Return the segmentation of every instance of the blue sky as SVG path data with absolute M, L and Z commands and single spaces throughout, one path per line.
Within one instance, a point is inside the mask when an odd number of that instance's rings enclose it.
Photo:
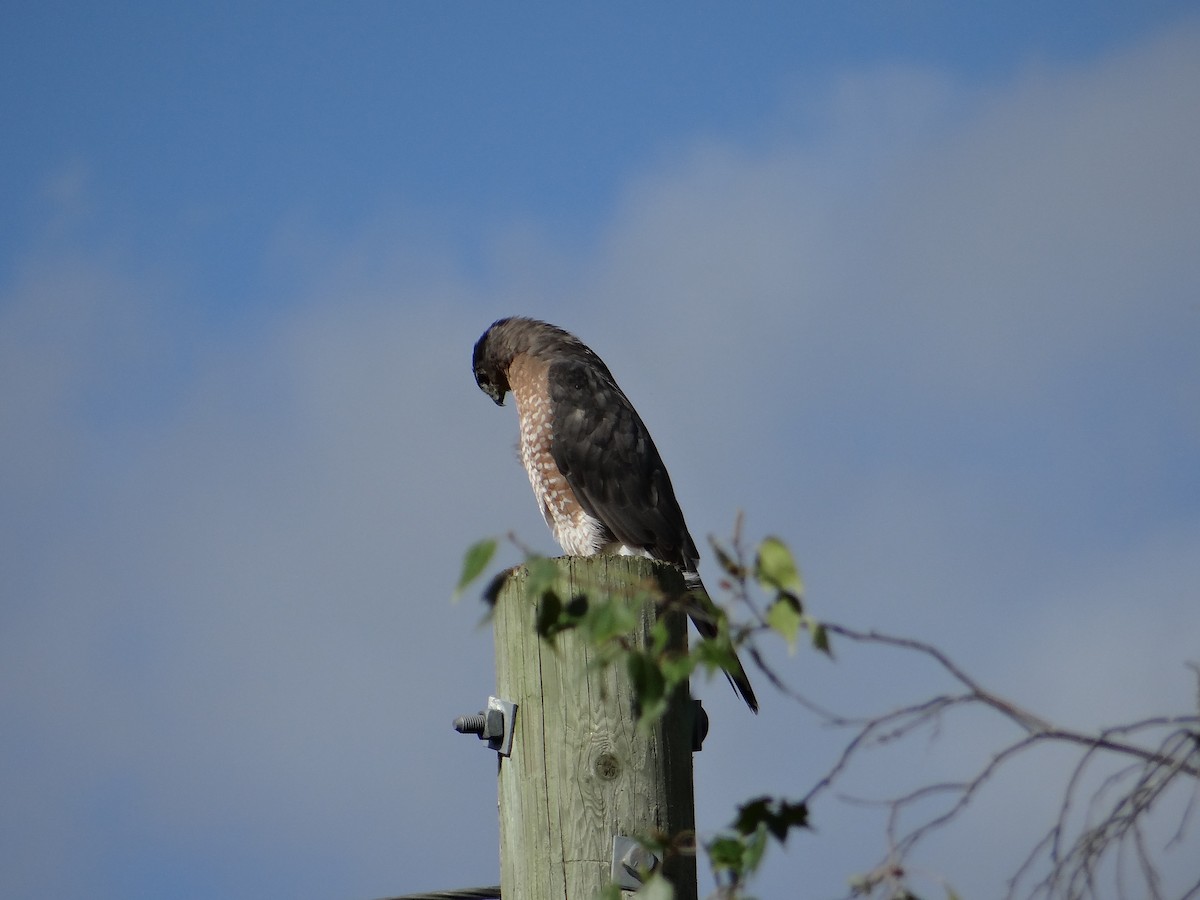
M 467 365 L 472 342 L 500 314 L 529 313 L 572 329 L 604 356 L 656 436 L 695 536 L 726 535 L 742 509 L 750 537 L 777 532 L 797 550 L 818 616 L 930 638 L 1022 704 L 1081 728 L 1190 706 L 1200 620 L 1200 162 L 1200 20 L 1192 4 L 874 4 L 359 5 L 335 12 L 308 5 L 38 6 L 8 11 L 0 35 L 0 208 L 0 575 L 0 893 L 6 896 L 370 897 L 496 881 L 494 763 L 447 725 L 492 691 L 491 643 L 474 606 L 446 601 L 465 545 L 513 529 L 540 550 L 554 551 L 514 455 L 515 419 L 476 391 Z M 722 681 L 697 685 L 715 724 L 696 766 L 699 827 L 711 835 L 754 793 L 801 793 L 836 758 L 837 737 L 764 688 L 762 716 L 749 722 Z M 1047 757 L 980 797 L 962 828 L 929 845 L 918 862 L 971 896 L 995 896 L 1030 845 L 1029 821 L 1048 821 L 1065 760 Z M 820 830 L 771 855 L 759 895 L 793 896 L 798 878 L 828 897 L 885 849 L 878 815 L 833 801 L 813 811 Z M 926 671 L 847 649 L 836 662 L 772 655 L 815 699 L 854 712 L 944 687 Z M 946 728 L 941 741 L 863 768 L 848 791 L 883 797 L 982 757 L 999 731 Z M 1164 859 L 1169 879 L 1195 877 L 1179 850 Z

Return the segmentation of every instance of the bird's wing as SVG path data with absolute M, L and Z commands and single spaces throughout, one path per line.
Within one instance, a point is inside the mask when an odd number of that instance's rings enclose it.
M 711 600 L 696 571 L 699 554 L 689 533 L 662 460 L 640 416 L 606 370 L 586 360 L 571 357 L 551 363 L 548 376 L 553 422 L 552 458 L 582 507 L 605 526 L 618 541 L 630 547 L 643 549 L 656 559 L 672 563 L 683 569 L 692 596 L 688 613 L 702 635 L 713 638 L 718 632 Z M 735 653 L 727 678 L 755 714 L 759 705 L 746 673 Z
M 664 465 L 650 435 L 635 409 L 607 372 L 585 359 L 567 358 L 552 362 L 548 375 L 554 433 L 550 453 L 583 509 L 602 523 L 620 543 L 693 571 L 698 557 Z

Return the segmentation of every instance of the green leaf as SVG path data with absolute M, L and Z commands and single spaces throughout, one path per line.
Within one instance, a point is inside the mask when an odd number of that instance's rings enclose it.
M 808 628 L 811 636 L 812 646 L 817 650 L 824 653 L 832 659 L 833 655 L 825 625 L 818 621 L 810 618 L 807 623 Z
M 643 705 L 654 703 L 664 698 L 665 680 L 661 670 L 654 659 L 644 653 L 636 651 L 629 651 L 627 658 L 627 670 L 634 687 L 637 698 Z
M 755 576 L 763 590 L 769 593 L 791 596 L 798 605 L 803 594 L 803 584 L 798 568 L 790 551 L 778 537 L 766 537 L 759 547 L 755 562 Z
M 760 823 L 747 833 L 732 835 L 727 834 L 719 836 L 705 846 L 714 871 L 730 873 L 736 883 L 742 881 L 757 870 L 765 853 L 767 842 L 767 827 Z
M 669 690 L 689 679 L 697 666 L 697 662 L 691 654 L 683 653 L 663 655 L 658 661 Z
M 737 658 L 726 630 L 722 630 L 717 636 L 710 638 L 702 638 L 694 644 L 691 652 L 698 665 L 703 666 L 709 675 L 719 670 L 728 671 L 737 669 Z
M 695 622 L 704 622 L 713 626 L 718 630 L 728 630 L 728 613 L 716 603 L 705 590 L 694 590 L 687 594 L 683 608 Z
M 538 556 L 528 557 L 525 563 L 526 578 L 524 588 L 526 597 L 532 600 L 538 600 L 548 592 L 553 592 L 558 579 L 558 566 L 553 559 Z
M 720 566 L 727 574 L 739 582 L 745 579 L 747 575 L 746 570 L 729 550 L 714 538 L 710 538 L 710 543 Z
M 770 813 L 770 805 L 772 798 L 768 796 L 761 796 L 738 806 L 738 815 L 734 823 L 734 827 L 741 835 L 747 835 L 756 830 L 758 826 Z
M 500 594 L 508 583 L 514 569 L 509 568 L 496 573 L 489 581 L 482 592 L 482 599 L 487 609 L 480 623 L 481 626 L 489 623 L 493 616 Z
M 789 653 L 795 654 L 798 633 L 801 626 L 803 617 L 796 602 L 788 595 L 782 595 L 769 606 L 766 613 L 767 624 L 787 641 Z
M 765 853 L 767 842 L 767 828 L 761 824 L 753 834 L 748 836 L 745 842 L 745 850 L 743 856 L 744 874 L 750 874 L 757 870 Z
M 655 621 L 651 627 L 649 638 L 649 651 L 657 655 L 665 654 L 671 642 L 671 636 L 666 624 L 666 619 L 660 616 Z
M 634 689 L 634 693 L 637 703 L 638 725 L 640 731 L 648 734 L 656 722 L 667 712 L 668 700 L 664 676 L 655 659 L 645 653 L 637 651 L 629 651 L 626 657 L 626 668 Z
M 622 639 L 636 628 L 639 622 L 638 613 L 629 601 L 617 596 L 601 597 L 592 604 L 580 622 L 581 627 L 589 642 L 598 646 L 617 640 Z
M 458 600 L 465 589 L 484 572 L 498 548 L 496 539 L 487 538 L 479 541 L 468 548 L 464 557 L 461 573 L 453 596 L 453 600 Z
M 788 834 L 792 828 L 808 828 L 808 811 L 806 803 L 793 803 L 781 800 L 774 822 L 768 825 L 773 835 L 781 844 L 785 843 Z
M 536 633 L 543 638 L 551 637 L 559 630 L 560 620 L 563 608 L 561 601 L 553 592 L 545 591 L 538 602 L 536 614 Z
M 707 845 L 707 851 L 714 868 L 733 871 L 740 874 L 743 870 L 743 861 L 745 846 L 743 840 L 738 837 L 730 836 L 723 836 L 715 839 Z
M 674 900 L 675 895 L 673 887 L 669 881 L 660 874 L 656 873 L 646 880 L 637 892 L 638 900 Z
M 735 829 L 743 835 L 748 835 L 764 826 L 776 840 L 784 844 L 791 828 L 808 828 L 808 812 L 806 804 L 792 802 L 763 795 L 740 806 L 734 825 Z

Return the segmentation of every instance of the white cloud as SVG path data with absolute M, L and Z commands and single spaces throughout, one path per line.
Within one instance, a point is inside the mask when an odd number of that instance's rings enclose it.
M 103 867 L 72 871 L 58 836 L 120 854 L 150 835 L 183 858 L 212 847 L 210 867 L 235 873 L 246 860 L 221 845 L 228 831 L 269 859 L 326 858 L 303 871 L 349 873 L 335 892 L 363 896 L 495 878 L 494 763 L 447 725 L 491 690 L 489 635 L 471 630 L 480 610 L 445 603 L 462 548 L 478 536 L 514 528 L 541 548 L 551 548 L 512 452 L 516 421 L 477 392 L 466 364 L 473 340 L 496 315 L 525 311 L 571 326 L 603 353 L 654 429 L 697 537 L 726 530 L 741 505 L 752 528 L 782 532 L 801 552 L 818 614 L 925 634 L 1055 714 L 1131 713 L 1180 682 L 1195 574 L 1195 486 L 1181 483 L 1174 507 L 1162 482 L 1189 478 L 1197 438 L 1197 165 L 1200 35 L 1182 29 L 1109 60 L 1065 71 L 1030 71 L 1005 87 L 964 88 L 933 72 L 893 69 L 848 75 L 816 116 L 821 130 L 791 128 L 786 110 L 764 145 L 710 139 L 630 183 L 598 245 L 574 259 L 525 222 L 498 236 L 488 252 L 505 261 L 480 277 L 465 273 L 452 248 L 426 246 L 415 227 L 378 225 L 345 242 L 286 223 L 271 251 L 270 270 L 304 269 L 309 287 L 242 335 L 201 332 L 150 268 L 54 249 L 5 293 L 0 343 L 4 565 L 17 589 L 5 603 L 0 708 L 22 726 L 5 759 L 6 832 L 28 830 L 0 860 L 3 884 L 72 896 Z M 752 789 L 799 790 L 834 746 L 776 699 L 749 725 L 717 682 L 703 690 L 714 712 L 714 733 L 702 758 L 702 829 L 716 828 Z M 788 891 L 797 858 L 818 867 L 833 833 L 855 852 L 812 876 L 833 892 L 878 836 L 828 808 L 829 826 L 764 876 L 763 895 Z M 846 703 L 880 674 L 849 651 L 838 663 L 793 663 L 814 688 Z M 104 829 L 119 795 L 125 831 Z M 333 888 L 315 878 L 300 891 L 326 897 Z M 965 893 L 993 893 L 984 882 L 956 885 Z M 170 390 L 141 379 L 162 372 Z

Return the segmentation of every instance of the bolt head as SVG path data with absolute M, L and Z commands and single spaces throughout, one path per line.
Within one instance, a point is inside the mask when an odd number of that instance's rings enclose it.
M 486 712 L 485 719 L 485 725 L 482 737 L 486 739 L 501 738 L 504 733 L 504 721 L 503 712 L 498 709 L 490 709 Z
M 657 856 L 638 844 L 629 848 L 624 855 L 622 863 L 630 874 L 637 875 L 644 871 L 652 874 L 657 869 L 659 862 Z

